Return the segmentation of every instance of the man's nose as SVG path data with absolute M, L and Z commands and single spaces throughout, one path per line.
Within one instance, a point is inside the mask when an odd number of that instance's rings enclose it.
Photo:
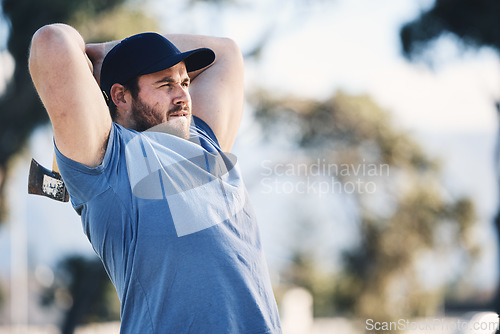
M 187 103 L 189 99 L 189 93 L 187 89 L 186 87 L 186 89 L 180 85 L 177 85 L 175 90 L 175 94 L 173 103 L 176 104 L 187 104 Z

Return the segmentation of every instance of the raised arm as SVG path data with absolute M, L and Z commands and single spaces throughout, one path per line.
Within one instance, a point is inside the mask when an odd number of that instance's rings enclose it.
M 166 37 L 182 51 L 203 47 L 211 48 L 216 53 L 216 59 L 213 65 L 201 71 L 190 73 L 192 82 L 190 88 L 190 92 L 193 105 L 193 115 L 201 118 L 211 127 L 218 139 L 222 149 L 226 152 L 231 151 L 239 126 L 243 109 L 244 89 L 244 67 L 242 54 L 235 42 L 229 39 L 194 35 L 166 35 Z
M 96 81 L 93 76 L 93 66 L 86 54 L 84 40 L 74 28 L 61 24 L 55 24 L 42 27 L 34 35 L 32 41 L 29 60 L 30 73 L 36 89 L 49 115 L 54 132 L 55 143 L 60 151 L 66 156 L 87 166 L 94 167 L 101 163 L 111 126 L 111 119 L 106 104 Z

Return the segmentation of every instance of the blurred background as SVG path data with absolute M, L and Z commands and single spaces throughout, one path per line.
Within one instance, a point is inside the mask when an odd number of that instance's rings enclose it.
M 500 218 L 498 214 L 498 109 L 500 98 L 500 2 L 493 0 L 198 0 L 1 0 L 0 23 L 0 333 L 119 333 L 119 303 L 112 285 L 83 233 L 79 218 L 70 205 L 27 194 L 28 165 L 32 156 L 48 168 L 52 162 L 52 135 L 47 116 L 33 88 L 26 64 L 32 34 L 44 24 L 63 22 L 75 26 L 88 42 L 108 41 L 144 31 L 205 34 L 230 37 L 240 45 L 246 61 L 246 101 L 244 117 L 233 153 L 237 155 L 259 220 L 264 246 L 285 333 L 469 333 L 464 325 L 485 318 L 496 324 L 499 305 L 498 280 Z

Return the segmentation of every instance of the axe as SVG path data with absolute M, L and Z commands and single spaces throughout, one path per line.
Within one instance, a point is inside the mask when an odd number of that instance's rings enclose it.
M 69 194 L 59 172 L 54 153 L 53 164 L 53 170 L 51 171 L 41 165 L 32 158 L 29 174 L 28 187 L 28 193 L 45 196 L 58 201 L 65 202 L 69 202 Z

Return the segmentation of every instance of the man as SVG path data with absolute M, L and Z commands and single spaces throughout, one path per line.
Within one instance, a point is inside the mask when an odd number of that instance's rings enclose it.
M 235 138 L 243 106 L 243 63 L 240 51 L 230 39 L 188 35 L 170 35 L 167 39 L 155 33 L 137 34 L 120 42 L 86 45 L 77 31 L 70 26 L 55 24 L 43 27 L 33 35 L 29 64 L 31 76 L 51 120 L 59 168 L 70 193 L 72 204 L 82 219 L 84 231 L 96 252 L 101 258 L 121 301 L 121 333 L 281 333 L 279 319 L 260 242 L 259 234 L 235 158 L 228 154 Z

